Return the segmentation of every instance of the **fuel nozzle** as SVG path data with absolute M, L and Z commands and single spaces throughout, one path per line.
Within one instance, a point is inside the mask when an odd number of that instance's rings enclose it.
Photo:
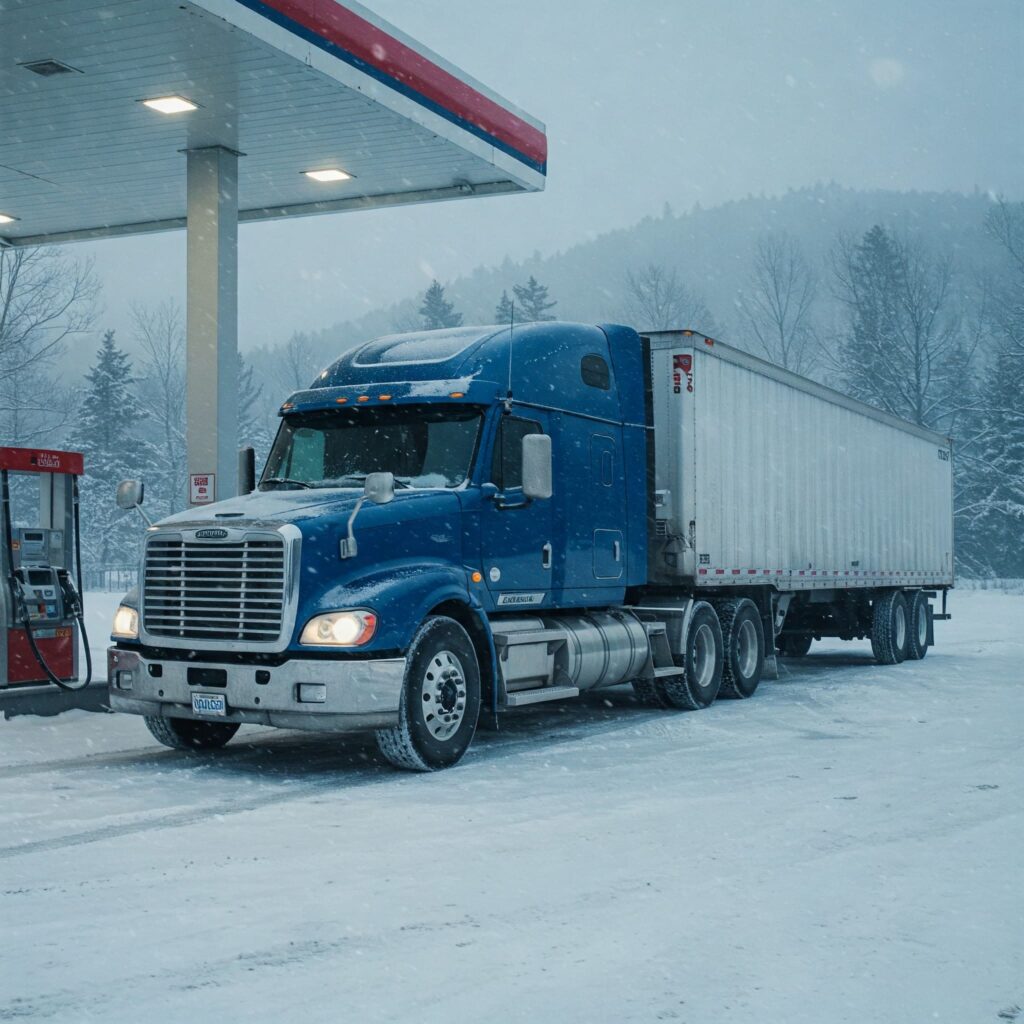
M 61 592 L 65 615 L 76 618 L 81 618 L 83 609 L 81 598 L 75 586 L 67 569 L 59 568 L 56 571 Z

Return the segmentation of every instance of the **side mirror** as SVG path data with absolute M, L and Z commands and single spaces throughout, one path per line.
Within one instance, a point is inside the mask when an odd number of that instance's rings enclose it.
M 390 472 L 375 472 L 367 475 L 364 484 L 364 494 L 367 500 L 379 505 L 386 504 L 392 501 L 395 495 L 395 483 L 394 474 Z
M 120 482 L 116 491 L 116 501 L 119 508 L 129 510 L 141 506 L 144 499 L 144 482 L 140 480 L 128 479 Z
M 552 449 L 551 436 L 544 434 L 529 434 L 522 439 L 522 477 L 524 498 L 533 499 L 549 499 L 553 494 L 552 472 Z
M 238 493 L 243 496 L 255 490 L 255 452 L 253 447 L 247 446 L 238 449 Z

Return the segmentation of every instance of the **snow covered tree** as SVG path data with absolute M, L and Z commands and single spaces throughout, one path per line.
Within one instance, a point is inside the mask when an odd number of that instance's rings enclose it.
M 747 287 L 740 293 L 738 304 L 761 353 L 780 366 L 801 374 L 807 374 L 814 364 L 817 346 L 815 329 L 812 320 L 817 288 L 816 278 L 796 241 L 784 233 L 764 235 L 758 242 Z
M 557 319 L 548 312 L 558 303 L 548 298 L 548 287 L 541 285 L 532 274 L 525 285 L 517 285 L 513 287 L 516 303 L 516 315 L 519 322 L 532 322 L 549 321 Z
M 145 416 L 137 400 L 131 364 L 127 354 L 116 345 L 113 330 L 104 334 L 94 365 L 86 376 L 87 387 L 79 411 L 77 425 L 70 439 L 71 446 L 83 452 L 85 457 L 85 474 L 81 484 L 81 492 L 84 558 L 94 569 L 133 564 L 137 558 L 141 521 L 136 512 L 123 512 L 115 503 L 116 486 L 122 479 L 141 475 L 143 468 L 156 462 L 156 452 L 141 436 L 141 426 Z
M 252 446 L 256 454 L 257 474 L 265 460 L 276 432 L 276 417 L 267 416 L 266 404 L 263 400 L 263 386 L 256 381 L 253 367 L 239 352 L 238 359 L 238 438 L 240 446 Z
M 958 558 L 969 572 L 982 576 L 1024 577 L 1024 363 L 1024 204 L 999 201 L 989 214 L 986 224 L 990 234 L 1000 245 L 1005 260 L 1002 269 L 992 287 L 991 327 L 996 348 L 983 383 L 969 441 L 957 460 L 962 468 L 957 504 Z
M 303 332 L 294 332 L 286 344 L 275 351 L 275 363 L 280 384 L 280 391 L 285 395 L 308 387 L 316 375 L 319 368 L 315 346 L 311 338 Z
M 135 335 L 143 354 L 138 392 L 145 407 L 156 460 L 147 470 L 147 502 L 159 516 L 168 515 L 185 508 L 187 496 L 185 345 L 184 320 L 180 306 L 172 299 L 152 309 L 137 305 L 132 308 Z
M 501 298 L 495 310 L 495 323 L 500 324 L 511 324 L 515 311 L 513 301 L 508 294 L 507 290 L 503 290 Z
M 702 297 L 689 289 L 679 278 L 676 271 L 651 263 L 637 271 L 627 271 L 625 282 L 624 321 L 641 329 L 664 330 L 691 328 L 713 336 L 716 330 L 713 318 Z
M 68 337 L 88 329 L 94 316 L 94 302 L 98 287 L 90 263 L 69 259 L 57 248 L 0 248 L 0 435 L 7 444 L 59 443 L 72 407 L 67 394 L 60 386 L 53 367 Z
M 419 312 L 425 329 L 430 330 L 445 328 L 453 328 L 461 326 L 463 321 L 462 314 L 455 311 L 453 303 L 446 299 L 443 286 L 435 279 L 426 291 Z
M 972 352 L 964 343 L 961 317 L 955 303 L 951 260 L 930 255 L 920 243 L 898 237 L 876 224 L 857 242 L 842 236 L 831 257 L 838 297 L 845 307 L 846 319 L 833 360 L 843 387 L 851 395 L 919 425 L 947 428 L 964 407 Z

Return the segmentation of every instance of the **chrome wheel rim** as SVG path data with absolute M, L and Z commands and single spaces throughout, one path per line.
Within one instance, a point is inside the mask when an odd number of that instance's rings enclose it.
M 709 625 L 701 624 L 695 632 L 693 646 L 694 685 L 700 688 L 707 688 L 713 679 L 715 666 L 716 654 L 715 637 Z
M 895 610 L 895 641 L 897 649 L 902 649 L 906 641 L 907 630 L 906 625 L 906 614 L 905 609 L 900 603 Z
M 753 622 L 749 619 L 744 619 L 737 634 L 737 662 L 740 673 L 745 680 L 752 677 L 756 669 L 758 655 L 756 630 Z
M 431 657 L 423 676 L 421 688 L 422 708 L 426 726 L 432 737 L 439 740 L 448 740 L 457 731 L 465 716 L 466 702 L 466 686 L 464 669 L 458 657 L 450 651 L 444 649 Z
M 920 603 L 917 608 L 918 616 L 917 628 L 918 644 L 921 650 L 927 645 L 927 607 L 924 603 Z

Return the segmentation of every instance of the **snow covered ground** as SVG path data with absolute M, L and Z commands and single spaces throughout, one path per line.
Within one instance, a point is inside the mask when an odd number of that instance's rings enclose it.
M 878 668 L 864 644 L 818 644 L 749 702 L 723 702 L 697 715 L 644 711 L 624 688 L 581 702 L 535 707 L 505 718 L 500 732 L 482 731 L 462 766 L 433 776 L 402 775 L 380 764 L 370 743 L 248 728 L 221 754 L 189 756 L 157 747 L 136 718 L 73 713 L 56 719 L 0 721 L 0 1020 L 330 1022 L 576 1021 L 999 1022 L 1024 1004 L 1024 755 L 1024 595 L 954 593 L 952 623 L 937 623 L 938 646 L 923 662 Z

